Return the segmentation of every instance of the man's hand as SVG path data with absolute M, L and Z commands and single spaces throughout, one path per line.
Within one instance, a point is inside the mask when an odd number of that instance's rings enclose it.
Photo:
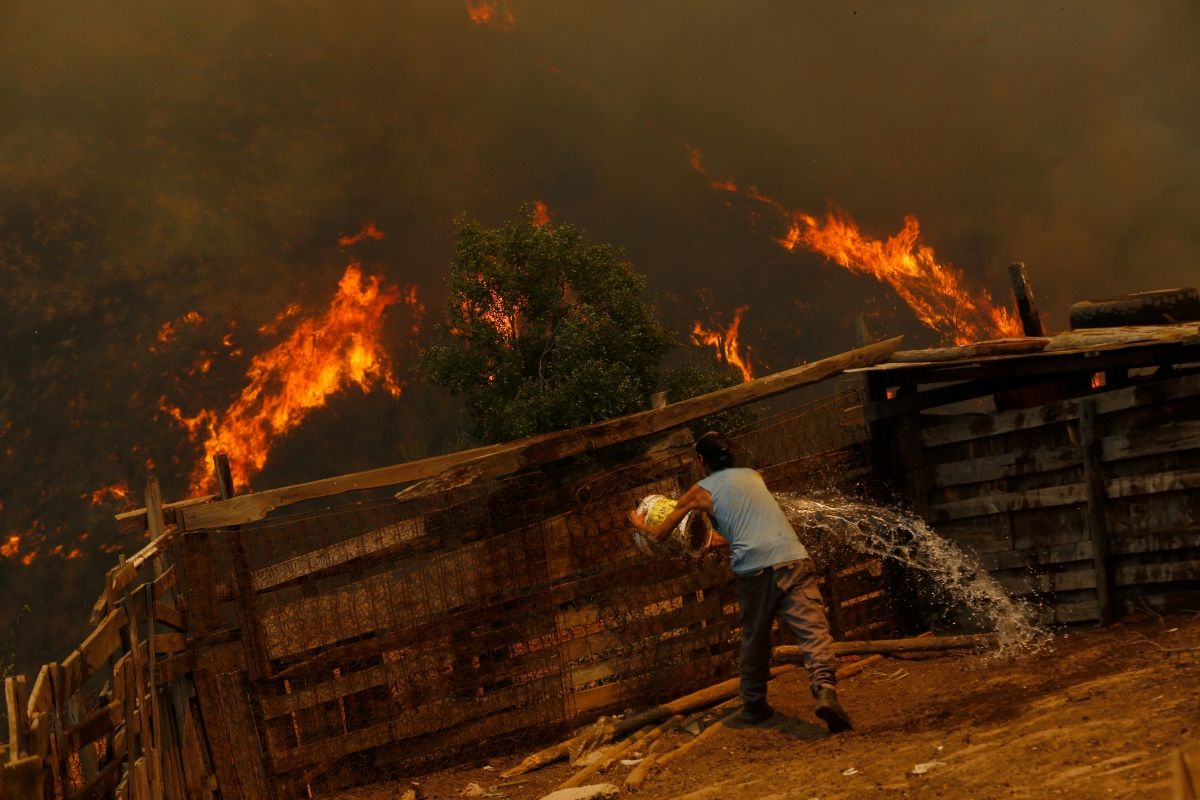
M 637 508 L 629 512 L 628 517 L 631 523 L 639 530 L 645 533 L 651 532 L 645 522 L 646 514 L 639 514 Z

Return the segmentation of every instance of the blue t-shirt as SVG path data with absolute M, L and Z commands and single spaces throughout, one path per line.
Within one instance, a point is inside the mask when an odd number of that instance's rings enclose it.
M 726 468 L 714 472 L 697 483 L 710 493 L 718 532 L 730 543 L 732 571 L 738 575 L 745 575 L 777 564 L 809 557 L 808 553 L 799 540 L 786 515 L 755 470 L 747 468 Z

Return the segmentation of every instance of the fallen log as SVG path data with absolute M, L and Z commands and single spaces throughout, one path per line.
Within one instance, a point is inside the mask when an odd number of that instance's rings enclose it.
M 621 720 L 604 720 L 603 725 L 609 729 L 601 734 L 611 739 L 649 725 L 657 724 L 672 716 L 707 707 L 728 699 L 737 693 L 739 679 L 733 678 Z M 568 757 L 572 746 L 597 740 L 596 726 L 594 725 L 567 741 L 559 743 L 529 756 L 516 766 L 501 773 L 501 778 L 508 778 L 534 770 Z M 793 663 L 770 668 L 770 678 L 798 669 Z
M 641 737 L 649 731 L 645 730 L 594 754 L 589 764 L 556 787 L 555 791 L 579 786 L 594 775 L 604 769 L 616 759 L 633 748 Z
M 626 778 L 623 787 L 624 791 L 632 793 L 640 791 L 642 785 L 648 776 L 659 755 L 653 751 L 648 753 L 643 759 L 630 773 Z
M 622 742 L 612 746 L 595 758 L 592 763 L 559 785 L 555 790 L 577 787 L 594 775 L 605 770 L 625 754 L 648 742 L 653 743 L 666 732 L 672 729 L 683 721 L 682 716 L 675 716 L 652 729 L 648 727 Z
M 934 637 L 915 637 L 911 638 L 834 642 L 834 650 L 837 656 L 937 651 L 971 648 L 981 648 L 993 646 L 996 641 L 996 635 L 991 633 Z M 781 646 L 775 648 L 773 652 L 774 658 L 779 661 L 801 660 L 803 651 L 797 646 Z
M 689 752 L 702 742 L 710 740 L 726 729 L 728 724 L 740 713 L 740 709 L 736 709 L 712 724 L 692 740 L 669 752 L 657 758 L 654 763 L 653 768 L 655 772 L 661 771 L 673 761 Z
M 839 681 L 856 675 L 867 667 L 879 662 L 883 660 L 884 656 L 880 654 L 870 655 L 869 656 L 845 666 L 839 668 L 836 673 Z

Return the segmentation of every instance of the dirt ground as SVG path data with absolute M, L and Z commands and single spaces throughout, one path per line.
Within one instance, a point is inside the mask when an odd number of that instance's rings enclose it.
M 1043 651 L 1001 662 L 980 654 L 888 658 L 841 684 L 841 695 L 857 726 L 853 732 L 831 736 L 816 721 L 802 671 L 786 674 L 773 683 L 770 698 L 777 716 L 757 727 L 729 728 L 646 781 L 639 796 L 649 799 L 686 797 L 690 800 L 833 800 L 849 798 L 1170 798 L 1172 775 L 1168 755 L 1179 745 L 1200 739 L 1200 613 L 1130 617 L 1106 629 L 1061 630 Z M 520 753 L 486 764 L 466 766 L 416 778 L 420 798 L 459 798 L 470 783 L 477 783 L 487 798 L 541 798 L 577 769 L 561 763 L 524 776 L 525 784 L 503 786 L 498 772 L 521 761 Z M 398 799 L 409 783 L 389 783 L 344 793 L 345 800 Z M 632 766 L 617 766 L 587 782 L 621 785 Z M 669 746 L 691 738 L 680 731 Z

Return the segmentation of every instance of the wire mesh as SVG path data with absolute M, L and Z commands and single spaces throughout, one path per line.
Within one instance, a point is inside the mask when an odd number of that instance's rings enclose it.
M 737 601 L 725 555 L 715 552 L 698 559 L 644 555 L 634 546 L 626 515 L 645 494 L 677 496 L 699 477 L 691 448 L 676 448 L 617 464 L 605 457 L 457 489 L 417 501 L 375 500 L 213 532 L 211 561 L 234 573 L 221 621 L 236 619 L 238 633 L 213 634 L 214 648 L 236 637 L 244 654 L 250 703 L 270 784 L 278 797 L 312 796 L 353 784 L 407 775 L 453 761 L 530 748 L 598 715 L 662 701 L 734 674 L 739 637 Z M 808 446 L 767 450 L 763 442 L 808 436 L 810 409 L 741 434 L 739 442 L 755 442 L 758 466 L 775 459 L 803 460 Z

